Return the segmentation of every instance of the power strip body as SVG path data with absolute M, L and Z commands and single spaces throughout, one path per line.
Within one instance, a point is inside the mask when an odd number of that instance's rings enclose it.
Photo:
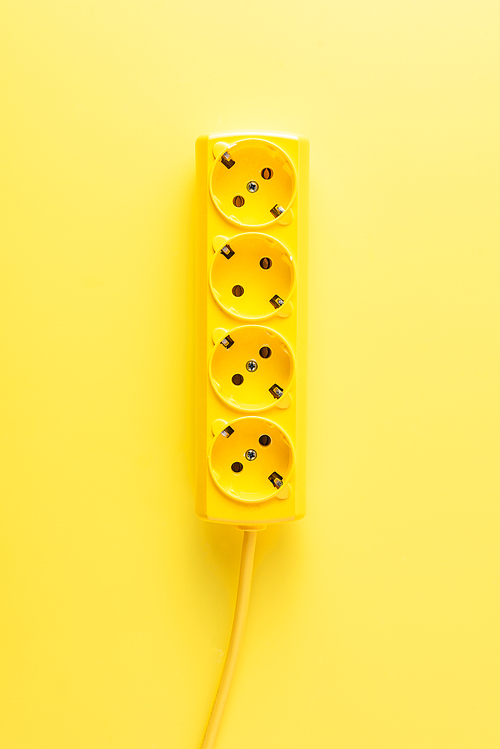
M 251 528 L 303 518 L 306 498 L 306 408 L 309 142 L 302 136 L 270 133 L 224 133 L 201 136 L 196 142 L 197 191 L 196 282 L 196 512 L 202 519 Z

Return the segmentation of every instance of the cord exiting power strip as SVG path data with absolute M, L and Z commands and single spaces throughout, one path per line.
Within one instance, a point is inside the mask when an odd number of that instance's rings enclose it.
M 232 629 L 225 661 L 216 695 L 202 744 L 201 749 L 213 749 L 225 706 L 239 651 L 246 621 L 251 589 L 254 559 L 257 531 L 251 530 L 244 530 L 238 588 Z

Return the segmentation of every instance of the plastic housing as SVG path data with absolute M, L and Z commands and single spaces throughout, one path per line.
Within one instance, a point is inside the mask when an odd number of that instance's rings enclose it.
M 197 201 L 196 262 L 196 512 L 202 519 L 248 527 L 261 527 L 271 523 L 300 519 L 306 511 L 306 430 L 307 298 L 309 142 L 300 135 L 267 133 L 224 133 L 200 136 L 196 143 Z

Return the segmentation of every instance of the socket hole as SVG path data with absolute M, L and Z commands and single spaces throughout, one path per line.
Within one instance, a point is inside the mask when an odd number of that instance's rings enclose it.
M 264 180 L 267 180 L 271 179 L 274 173 L 272 169 L 268 167 L 267 167 L 263 169 L 262 168 L 261 175 Z
M 232 471 L 236 473 L 238 473 L 242 471 L 243 469 L 243 465 L 241 462 L 235 461 L 231 466 Z
M 235 207 L 241 207 L 244 205 L 245 201 L 244 197 L 240 195 L 236 195 L 233 199 L 233 203 Z
M 272 354 L 272 352 L 271 348 L 267 346 L 263 346 L 259 351 L 260 356 L 265 359 L 269 358 Z
M 271 258 L 267 257 L 263 257 L 260 261 L 260 267 L 266 270 L 271 268 L 272 264 L 272 262 Z
M 266 447 L 270 445 L 272 440 L 270 436 L 266 434 L 264 434 L 259 437 L 259 444 Z
M 238 386 L 242 384 L 244 380 L 243 376 L 241 374 L 237 373 L 232 376 L 232 381 L 234 385 Z
M 235 285 L 232 289 L 232 294 L 236 297 L 240 297 L 244 294 L 244 290 L 243 286 L 239 285 Z

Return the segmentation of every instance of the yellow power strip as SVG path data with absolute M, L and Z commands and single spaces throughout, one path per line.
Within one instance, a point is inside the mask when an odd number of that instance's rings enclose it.
M 305 512 L 306 481 L 305 472 L 306 425 L 307 297 L 309 141 L 298 135 L 263 133 L 232 133 L 201 136 L 196 143 L 197 186 L 197 275 L 196 404 L 197 475 L 196 512 L 203 519 L 253 528 L 301 518 Z

